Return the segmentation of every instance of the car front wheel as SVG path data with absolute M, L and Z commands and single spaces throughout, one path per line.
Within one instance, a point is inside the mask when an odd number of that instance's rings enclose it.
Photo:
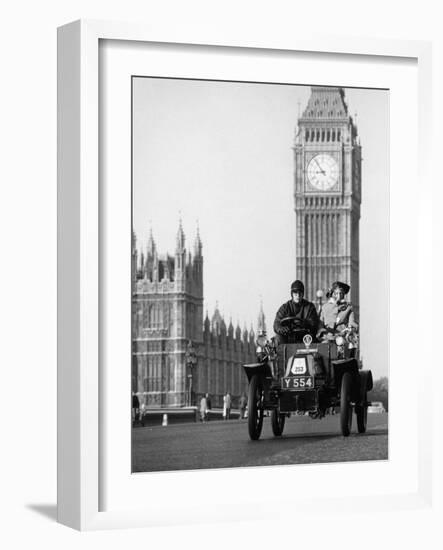
M 263 384 L 261 378 L 256 374 L 251 377 L 249 388 L 248 413 L 248 428 L 250 439 L 254 440 L 258 440 L 261 434 L 263 423 L 264 412 L 263 405 Z
M 283 432 L 285 423 L 285 419 L 286 417 L 285 415 L 280 413 L 278 409 L 274 409 L 273 411 L 272 409 L 271 420 L 272 430 L 274 435 L 277 436 L 281 436 Z
M 352 380 L 352 376 L 350 372 L 345 372 L 342 378 L 340 401 L 340 419 L 341 429 L 343 436 L 349 436 L 351 431 L 352 423 L 352 409 L 351 400 Z
M 367 424 L 367 414 L 368 408 L 366 403 L 367 401 L 367 397 L 365 393 L 364 400 L 364 401 L 362 405 L 358 405 L 355 407 L 355 411 L 357 419 L 357 424 L 358 432 L 360 433 L 364 433 L 366 432 Z

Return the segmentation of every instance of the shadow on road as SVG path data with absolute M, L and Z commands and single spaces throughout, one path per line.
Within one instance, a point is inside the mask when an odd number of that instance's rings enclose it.
M 275 436 L 267 437 L 262 437 L 256 441 L 249 440 L 249 443 L 255 445 L 261 442 L 270 441 L 274 443 L 295 440 L 305 440 L 307 441 L 312 440 L 319 441 L 333 439 L 338 439 L 366 438 L 383 435 L 388 435 L 388 429 L 382 429 L 374 431 L 368 432 L 362 434 L 356 433 L 352 433 L 346 438 L 339 433 L 309 433 L 283 434 L 282 436 L 274 437 Z

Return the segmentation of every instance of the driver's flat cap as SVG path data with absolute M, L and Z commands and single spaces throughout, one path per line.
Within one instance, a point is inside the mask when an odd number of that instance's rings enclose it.
M 291 293 L 296 292 L 300 292 L 304 294 L 304 284 L 299 280 L 295 280 L 291 285 Z

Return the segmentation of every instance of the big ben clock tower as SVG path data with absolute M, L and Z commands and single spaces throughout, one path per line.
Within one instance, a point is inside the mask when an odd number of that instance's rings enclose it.
M 350 298 L 358 314 L 359 298 L 359 227 L 361 196 L 361 149 L 355 124 L 348 112 L 343 89 L 334 87 L 312 87 L 307 107 L 299 119 L 294 151 L 295 161 L 295 181 L 294 190 L 296 221 L 296 277 L 304 281 L 307 299 L 314 300 L 318 290 L 325 290 L 337 279 L 351 285 Z

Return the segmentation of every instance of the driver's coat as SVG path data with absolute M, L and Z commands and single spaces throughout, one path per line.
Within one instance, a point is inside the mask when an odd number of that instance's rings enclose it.
M 287 317 L 295 317 L 304 322 L 304 328 L 308 329 L 314 336 L 318 330 L 319 320 L 314 304 L 306 300 L 302 299 L 300 303 L 296 304 L 292 299 L 282 305 L 277 312 L 273 327 L 276 334 L 283 335 L 285 331 L 281 324 L 281 320 Z

